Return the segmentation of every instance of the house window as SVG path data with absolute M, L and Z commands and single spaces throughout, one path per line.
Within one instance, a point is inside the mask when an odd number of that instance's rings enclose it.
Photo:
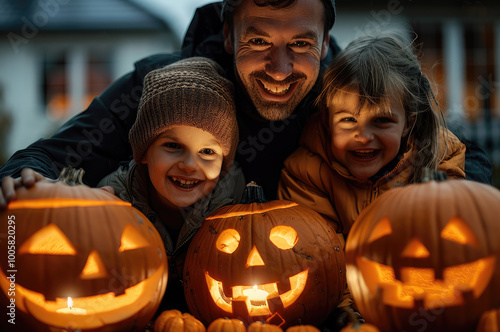
M 52 119 L 64 119 L 69 112 L 69 95 L 67 73 L 67 61 L 66 52 L 62 51 L 57 53 L 45 56 L 43 70 L 43 98 L 46 108 L 47 116 Z
M 43 66 L 43 97 L 46 115 L 53 120 L 62 120 L 71 116 L 87 108 L 93 98 L 101 93 L 111 82 L 111 76 L 110 59 L 106 54 L 97 52 L 92 50 L 72 49 L 46 54 Z

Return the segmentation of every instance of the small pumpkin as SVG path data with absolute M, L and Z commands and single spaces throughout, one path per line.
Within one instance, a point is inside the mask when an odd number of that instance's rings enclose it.
M 246 332 L 246 328 L 244 324 L 241 320 L 235 318 L 231 318 L 223 317 L 225 318 L 220 318 L 216 319 L 211 323 L 210 324 L 207 329 L 207 332 Z
M 363 210 L 351 229 L 346 242 L 346 254 L 348 283 L 356 304 L 363 317 L 383 331 L 465 331 L 474 331 L 483 312 L 500 307 L 500 242 L 497 237 L 500 232 L 500 191 L 491 186 L 471 181 L 450 179 L 441 182 L 431 181 L 393 189 L 383 194 Z
M 28 327 L 19 330 L 51 331 L 57 329 L 77 329 L 84 331 L 103 329 L 118 331 L 142 330 L 157 310 L 166 288 L 168 272 L 167 260 L 161 238 L 155 228 L 143 214 L 129 204 L 102 190 L 80 184 L 70 185 L 61 181 L 54 182 L 42 181 L 28 189 L 21 187 L 16 190 L 17 200 L 10 202 L 7 208 L 0 213 L 2 229 L 11 230 L 16 249 L 15 258 L 9 266 L 7 260 L 1 260 L 0 283 L 2 301 L 9 301 L 10 278 L 11 272 L 15 268 L 15 283 L 16 327 L 23 323 Z M 82 173 L 64 171 L 62 180 L 71 182 L 75 179 L 81 179 Z M 8 253 L 8 241 L 0 241 L 0 251 Z
M 191 332 L 205 332 L 206 330 L 205 326 L 198 320 L 195 317 L 188 313 L 183 313 L 180 311 L 175 309 L 163 311 L 156 319 L 154 325 L 154 332 L 184 332 L 182 331 Z
M 235 205 L 223 207 L 205 220 L 191 242 L 186 257 L 184 268 L 184 290 L 187 303 L 192 314 L 206 324 L 220 317 L 233 317 L 241 319 L 247 324 L 256 321 L 264 321 L 283 327 L 298 324 L 321 324 L 332 310 L 338 305 L 345 289 L 345 265 L 344 255 L 339 239 L 334 231 L 319 214 L 308 208 L 289 201 L 274 201 L 268 202 L 264 200 L 261 187 L 250 185 L 247 189 L 251 201 Z
M 276 325 L 265 322 L 259 321 L 258 321 L 251 323 L 248 327 L 247 332 L 283 332 L 282 328 Z

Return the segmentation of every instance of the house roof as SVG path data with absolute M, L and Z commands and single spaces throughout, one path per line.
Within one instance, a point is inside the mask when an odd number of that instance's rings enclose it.
M 160 16 L 131 0 L 48 0 L 44 1 L 28 0 L 0 0 L 0 31 L 32 31 L 33 27 L 40 31 L 68 31 L 125 30 L 171 30 L 170 26 Z

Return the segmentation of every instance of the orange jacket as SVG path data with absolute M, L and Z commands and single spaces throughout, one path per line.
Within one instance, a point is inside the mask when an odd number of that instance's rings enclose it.
M 364 208 L 382 193 L 394 187 L 406 185 L 411 181 L 412 174 L 411 163 L 412 148 L 404 152 L 397 165 L 389 172 L 374 182 L 367 180 L 359 180 L 352 176 L 348 169 L 335 160 L 331 151 L 329 130 L 321 121 L 319 113 L 312 115 L 305 129 L 301 141 L 300 146 L 285 162 L 281 176 L 278 191 L 279 199 L 291 200 L 309 207 L 321 214 L 332 226 L 339 233 L 343 233 L 345 239 L 353 223 Z M 448 177 L 459 178 L 465 178 L 465 145 L 460 142 L 456 136 L 448 132 L 448 146 L 446 155 L 439 165 L 438 169 L 447 173 Z M 444 134 L 441 142 L 444 142 Z

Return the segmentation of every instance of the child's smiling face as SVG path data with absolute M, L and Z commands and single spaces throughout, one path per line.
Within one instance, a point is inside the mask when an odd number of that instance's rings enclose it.
M 211 192 L 217 184 L 221 170 L 223 159 L 223 152 L 221 146 L 213 135 L 196 127 L 184 126 L 177 126 L 167 130 L 157 137 L 148 149 L 142 161 L 147 165 L 151 182 L 164 203 L 170 206 L 186 207 L 191 205 Z
M 397 156 L 400 149 L 402 138 L 408 134 L 405 111 L 401 105 L 395 101 L 391 100 L 390 109 L 382 109 L 376 106 L 371 108 L 366 104 L 359 108 L 359 95 L 357 90 L 338 91 L 328 104 L 330 126 L 332 134 L 332 148 L 335 158 L 349 170 L 354 177 L 361 179 L 367 179 L 374 175 Z

